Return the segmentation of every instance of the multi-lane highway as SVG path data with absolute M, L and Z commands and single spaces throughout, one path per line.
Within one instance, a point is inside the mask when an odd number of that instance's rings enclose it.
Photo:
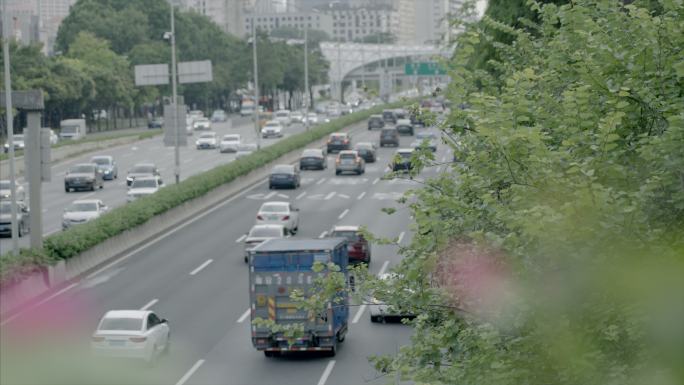
M 319 384 L 377 384 L 389 382 L 387 378 L 377 373 L 368 362 L 368 356 L 394 353 L 410 340 L 411 328 L 400 324 L 371 324 L 366 306 L 353 306 L 350 315 L 350 332 L 335 357 L 301 355 L 267 358 L 252 347 L 250 337 L 247 265 L 243 262 L 243 237 L 253 224 L 258 207 L 265 201 L 279 200 L 290 201 L 301 210 L 299 238 L 323 236 L 333 225 L 364 225 L 379 236 L 398 238 L 400 244 L 410 243 L 410 213 L 395 201 L 406 189 L 418 187 L 414 182 L 403 180 L 381 180 L 395 148 L 378 149 L 379 161 L 367 165 L 366 174 L 334 176 L 334 156 L 328 156 L 329 166 L 326 171 L 307 171 L 302 173 L 302 186 L 296 190 L 269 190 L 266 181 L 250 187 L 212 210 L 143 245 L 120 260 L 104 267 L 72 285 L 43 305 L 12 319 L 0 328 L 6 337 L 3 346 L 3 383 L 8 383 L 19 372 L 35 381 L 41 376 L 28 368 L 34 361 L 59 362 L 59 370 L 50 373 L 50 365 L 42 364 L 48 383 L 78 382 L 112 384 Z M 151 308 L 171 323 L 172 351 L 153 368 L 135 367 L 112 371 L 96 371 L 86 362 L 77 346 L 86 346 L 99 318 L 108 310 Z M 375 273 L 387 271 L 400 261 L 397 245 L 374 246 L 370 269 Z M 378 141 L 378 132 L 360 128 L 353 135 L 353 141 Z M 424 171 L 420 178 L 432 177 L 442 170 L 435 168 Z M 390 217 L 379 210 L 383 207 L 397 207 L 397 212 Z M 439 148 L 437 161 L 447 159 L 446 149 Z M 408 146 L 413 137 L 401 137 L 401 146 Z M 187 149 L 183 154 L 201 156 L 196 150 Z M 200 171 L 212 166 L 208 163 L 194 166 Z M 7 362 L 7 356 L 19 361 Z
M 163 181 L 167 184 L 174 183 L 174 148 L 164 147 L 162 136 L 153 138 L 90 153 L 60 162 L 52 167 L 52 182 L 42 183 L 43 205 L 43 234 L 47 235 L 61 231 L 63 209 L 77 199 L 100 199 L 110 208 L 125 204 L 127 188 L 125 180 L 127 171 L 135 164 L 143 162 L 154 162 L 161 171 Z M 88 162 L 93 155 L 112 155 L 118 163 L 118 180 L 106 181 L 103 190 L 65 193 L 64 188 L 64 175 L 72 164 Z M 196 150 L 195 140 L 203 130 L 188 137 L 188 147 L 181 147 L 181 180 L 235 159 L 235 154 L 231 153 L 222 154 L 215 150 Z M 257 143 L 253 125 L 248 117 L 232 116 L 232 123 L 213 123 L 212 129 L 220 137 L 225 134 L 241 134 L 244 143 Z M 304 130 L 304 125 L 294 124 L 284 129 L 285 137 Z M 11 252 L 11 238 L 1 238 L 0 249 L 2 253 Z M 20 247 L 28 247 L 29 239 L 28 235 L 20 239 Z M 262 145 L 267 146 L 281 139 L 263 139 Z M 28 195 L 28 185 L 24 185 L 26 190 Z

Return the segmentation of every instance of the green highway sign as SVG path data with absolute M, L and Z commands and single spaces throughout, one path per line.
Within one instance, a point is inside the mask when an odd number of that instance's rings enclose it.
M 446 75 L 447 71 L 445 67 L 441 64 L 436 62 L 419 62 L 415 63 L 405 63 L 405 74 L 408 75 L 431 76 Z

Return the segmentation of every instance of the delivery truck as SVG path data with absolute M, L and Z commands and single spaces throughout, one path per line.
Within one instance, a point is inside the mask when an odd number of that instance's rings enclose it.
M 289 351 L 320 351 L 332 356 L 336 353 L 338 343 L 344 340 L 348 329 L 349 307 L 348 290 L 343 290 L 328 302 L 326 308 L 315 314 L 305 309 L 299 309 L 296 304 L 290 297 L 292 290 L 297 289 L 306 294 L 312 292 L 315 280 L 327 274 L 327 269 L 317 273 L 312 270 L 314 263 L 319 262 L 324 264 L 333 263 L 340 267 L 340 272 L 345 275 L 345 282 L 348 282 L 348 260 L 346 239 L 342 238 L 304 239 L 288 239 L 270 239 L 249 251 L 251 318 L 253 322 L 257 318 L 272 320 L 279 325 L 298 323 L 304 325 L 304 335 L 294 340 L 289 340 L 280 333 L 273 333 L 270 328 L 258 326 L 251 324 L 252 342 L 255 348 L 270 357 Z

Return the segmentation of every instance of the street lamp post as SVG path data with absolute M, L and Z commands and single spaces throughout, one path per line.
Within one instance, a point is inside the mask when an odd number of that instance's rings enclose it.
M 309 123 L 308 114 L 310 106 L 311 96 L 309 90 L 309 79 L 308 56 L 308 22 L 307 17 L 305 17 L 304 30 L 304 69 L 305 73 L 304 84 L 306 100 L 305 101 L 305 113 L 304 120 L 305 125 L 307 132 L 309 129 Z
M 13 136 L 14 135 L 13 124 L 12 101 L 11 96 L 10 57 L 9 49 L 10 39 L 9 35 L 10 25 L 6 7 L 6 0 L 3 4 L 3 11 L 2 13 L 5 18 L 2 23 L 4 28 L 3 35 L 4 74 L 6 109 L 6 117 L 8 141 L 8 149 L 10 173 L 11 209 L 11 224 L 12 252 L 15 256 L 19 254 L 18 235 L 17 210 L 16 189 L 15 156 Z M 34 231 L 41 231 L 41 229 L 34 229 Z
M 175 31 L 175 24 L 174 7 L 172 3 L 170 17 L 171 25 L 171 34 L 170 39 L 171 45 L 172 89 L 172 99 L 174 118 L 173 120 L 175 127 L 173 127 L 174 133 L 174 149 L 175 165 L 174 170 L 175 176 L 175 180 L 177 184 L 180 182 L 180 160 L 179 137 L 178 107 L 177 94 L 177 73 L 176 54 Z
M 258 70 L 257 53 L 257 46 L 256 23 L 256 8 L 257 6 L 255 2 L 254 8 L 254 12 L 252 15 L 252 29 L 253 51 L 253 60 L 254 82 L 255 105 L 254 116 L 254 129 L 257 136 L 257 149 L 261 149 L 261 134 L 259 126 L 259 102 L 260 98 L 259 91 Z

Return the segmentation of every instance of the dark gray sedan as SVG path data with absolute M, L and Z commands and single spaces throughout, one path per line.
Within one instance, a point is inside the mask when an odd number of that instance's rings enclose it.
M 64 181 L 65 192 L 69 192 L 72 190 L 88 190 L 93 191 L 97 188 L 103 188 L 104 183 L 103 180 L 103 174 L 94 163 L 84 163 L 73 165 L 67 172 Z
M 0 203 L 0 235 L 5 236 L 12 236 L 11 227 L 11 208 L 12 202 L 3 200 Z M 29 211 L 28 207 L 22 202 L 17 202 L 17 224 L 18 228 L 17 235 L 20 237 L 29 232 L 30 228 Z
M 327 159 L 325 155 L 321 149 L 305 149 L 302 154 L 300 158 L 300 169 L 304 170 L 308 169 L 323 170 L 327 168 Z
M 280 165 L 276 165 L 272 170 L 269 180 L 269 189 L 278 188 L 290 188 L 297 189 L 300 185 L 300 178 L 299 171 L 296 166 L 284 164 Z

